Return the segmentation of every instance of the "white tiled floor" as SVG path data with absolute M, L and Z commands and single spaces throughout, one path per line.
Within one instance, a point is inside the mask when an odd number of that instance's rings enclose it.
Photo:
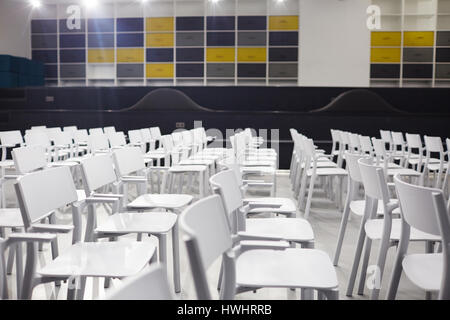
M 316 240 L 315 247 L 326 252 L 333 258 L 339 227 L 341 214 L 331 202 L 325 198 L 324 194 L 317 192 L 314 197 L 310 218 L 315 234 Z M 368 291 L 366 288 L 364 296 L 355 295 L 351 298 L 345 296 L 345 293 L 354 253 L 360 221 L 358 217 L 354 216 L 349 222 L 339 265 L 336 269 L 340 286 L 340 299 L 368 299 Z M 175 296 L 180 299 L 195 299 L 195 294 L 185 249 L 183 243 L 180 243 L 182 292 Z M 262 289 L 255 293 L 251 292 L 240 294 L 235 298 L 239 299 L 299 299 L 298 289 L 296 292 L 284 289 Z M 60 288 L 55 289 L 54 284 L 47 284 L 36 287 L 33 294 L 33 299 L 66 299 L 67 284 L 63 283 Z M 399 288 L 397 299 L 424 299 L 425 293 L 411 284 L 407 278 L 403 276 Z M 85 300 L 104 296 L 103 279 L 88 279 L 86 289 Z M 293 197 L 287 172 L 280 172 L 277 179 L 278 183 L 277 197 Z M 390 275 L 391 268 L 395 255 L 395 248 L 391 248 L 388 255 L 385 274 L 383 279 L 380 297 L 383 300 Z M 215 296 L 218 292 L 214 289 L 217 282 L 220 263 L 216 261 L 208 272 L 212 291 Z M 44 265 L 51 257 L 50 245 L 46 245 L 39 256 L 39 266 Z M 16 298 L 15 279 L 15 270 L 12 275 L 8 276 L 8 286 L 10 297 Z M 71 244 L 71 235 L 59 235 L 60 253 Z M 70 224 L 71 220 L 71 213 L 58 213 L 58 223 Z M 171 237 L 168 238 L 169 278 L 172 282 Z M 410 252 L 424 252 L 425 244 L 410 244 Z M 8 204 L 12 205 L 15 200 L 11 185 L 7 186 Z M 103 207 L 99 207 L 97 211 L 99 224 L 106 217 L 107 213 Z M 378 245 L 375 241 L 372 247 L 372 252 L 370 264 L 375 262 Z M 119 241 L 126 241 L 135 237 L 133 236 L 124 236 Z M 144 241 L 158 241 L 153 237 L 144 237 Z M 120 285 L 120 280 L 113 280 L 112 287 Z M 254 195 L 265 194 L 261 191 L 257 191 Z

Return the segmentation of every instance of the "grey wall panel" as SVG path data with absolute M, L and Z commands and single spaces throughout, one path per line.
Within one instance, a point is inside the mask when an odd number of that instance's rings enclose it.
M 203 46 L 204 44 L 204 33 L 202 32 L 178 32 L 176 35 L 176 45 L 179 46 Z
M 266 44 L 266 32 L 238 32 L 238 45 L 241 46 L 265 46 Z
M 235 71 L 235 64 L 233 63 L 226 64 L 224 63 L 208 63 L 207 66 L 207 77 L 234 77 Z
M 143 64 L 117 64 L 117 77 L 120 78 L 139 78 L 144 76 L 144 69 Z
M 86 65 L 84 64 L 61 64 L 60 67 L 60 77 L 63 78 L 84 78 L 86 75 Z
M 271 63 L 269 66 L 269 77 L 277 78 L 292 77 L 297 77 L 298 75 L 298 64 L 296 63 L 288 63 L 284 64 L 278 63 Z

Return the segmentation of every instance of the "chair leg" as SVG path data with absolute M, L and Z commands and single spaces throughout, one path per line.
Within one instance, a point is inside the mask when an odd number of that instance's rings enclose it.
M 159 262 L 163 264 L 167 267 L 167 235 L 165 234 L 157 234 L 158 239 L 159 243 Z
M 364 227 L 365 223 L 365 219 L 364 218 L 361 220 L 361 224 L 359 232 L 359 236 L 355 253 L 355 255 L 351 272 L 349 279 L 349 280 L 346 293 L 347 296 L 352 296 L 352 294 L 357 273 L 362 252 L 365 239 L 365 232 Z M 367 202 L 366 205 L 367 207 Z
M 311 177 L 310 181 L 308 194 L 307 201 L 305 209 L 305 213 L 304 215 L 305 219 L 308 219 L 310 212 L 311 203 L 314 190 L 315 176 L 315 174 L 314 173 Z
M 355 187 L 350 181 L 349 186 L 349 191 L 348 189 L 346 200 L 342 217 L 339 231 L 338 240 L 335 253 L 333 262 L 334 266 L 338 265 L 339 258 L 341 251 L 347 225 L 350 212 L 350 206 L 351 200 L 353 197 Z
M 328 300 L 339 300 L 339 290 L 337 289 L 333 289 L 335 290 L 331 290 L 323 291 Z
M 22 243 L 17 243 L 16 246 L 16 271 L 17 297 L 21 296 L 22 287 L 23 283 L 23 271 L 24 273 L 23 264 L 23 258 Z
M 8 254 L 7 267 L 7 275 L 11 275 L 12 273 L 13 266 L 14 262 L 14 259 L 16 251 L 16 247 L 13 245 L 14 246 L 10 246 Z
M 173 257 L 173 272 L 174 282 L 175 292 L 178 293 L 181 291 L 180 278 L 180 267 L 179 246 L 179 234 L 178 219 L 177 221 L 172 229 L 172 235 Z
M 358 289 L 358 295 L 364 295 L 364 290 L 366 278 L 368 264 L 369 262 L 371 247 L 372 243 L 372 239 L 371 239 L 366 236 L 364 252 L 363 261 L 361 269 L 360 278 Z
M 375 274 L 376 278 L 376 286 L 372 289 L 371 296 L 371 300 L 378 300 L 382 278 L 383 276 L 387 253 L 389 249 L 389 244 L 390 242 L 388 238 L 386 242 L 383 238 L 380 244 L 377 260 L 376 264 L 378 268 L 379 269 L 375 271 L 379 273 L 379 275 Z

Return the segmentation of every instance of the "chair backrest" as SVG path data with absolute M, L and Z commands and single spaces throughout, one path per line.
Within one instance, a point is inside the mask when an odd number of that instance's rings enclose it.
M 371 140 L 372 139 L 368 136 L 361 136 L 363 135 L 359 136 L 359 137 L 361 149 L 362 152 L 372 154 L 373 152 L 373 148 Z
M 151 127 L 150 129 L 151 135 L 153 139 L 157 140 L 161 139 L 161 137 L 162 135 L 159 127 Z
M 140 273 L 134 277 L 127 278 L 120 287 L 109 292 L 106 297 L 107 300 L 174 300 L 167 277 L 167 273 L 163 265 L 158 264 L 153 266 L 153 264 L 145 271 Z
M 174 147 L 174 145 L 173 140 L 171 135 L 165 135 L 161 137 L 161 141 L 162 140 L 164 146 L 164 150 L 167 152 L 171 152 Z
M 87 158 L 81 162 L 82 174 L 86 192 L 88 195 L 100 188 L 109 184 L 116 182 L 117 180 L 116 174 L 114 170 L 112 157 L 108 154 L 103 155 L 99 155 Z
M 31 129 L 34 130 L 46 130 L 47 128 L 45 125 L 43 126 L 31 126 Z
M 392 135 L 392 140 L 394 145 L 399 146 L 399 145 L 402 146 L 405 144 L 405 139 L 404 141 L 403 133 L 401 132 L 394 132 L 393 130 Z
M 389 199 L 389 192 L 385 177 L 383 168 L 377 166 L 372 163 L 372 159 L 368 158 L 363 158 L 358 160 L 361 176 L 366 196 L 368 196 L 373 199 L 383 200 L 384 203 L 388 203 Z
M 193 140 L 192 133 L 191 131 L 185 130 L 186 131 L 182 131 L 183 143 L 187 145 L 192 144 Z
M 143 141 L 142 135 L 140 130 L 138 129 L 136 130 L 132 130 L 128 131 L 128 135 L 130 143 L 137 144 L 142 143 Z
M 87 143 L 89 138 L 89 137 L 88 133 L 86 129 L 80 129 L 76 131 L 75 131 L 73 136 L 75 144 L 76 143 Z
M 102 134 L 104 133 L 103 128 L 91 128 L 90 127 L 89 132 L 90 135 L 95 134 Z
M 138 147 L 126 147 L 124 148 L 118 149 L 113 152 L 113 157 L 115 168 L 117 173 L 120 177 L 125 176 L 143 169 L 145 169 L 145 164 L 141 149 Z
M 45 131 L 37 130 L 32 130 L 26 134 L 25 137 L 25 141 L 27 145 L 35 145 L 42 146 L 47 148 L 47 147 L 51 146 L 51 143 L 49 138 L 46 132 Z
M 202 199 L 191 205 L 181 213 L 179 222 L 180 228 L 185 235 L 183 239 L 186 245 L 187 251 L 196 289 L 198 299 L 211 299 L 206 273 L 207 269 L 215 260 L 229 251 L 232 247 L 232 237 L 228 226 L 224 207 L 220 196 L 213 195 Z M 228 283 L 231 281 L 224 281 L 225 286 L 235 286 L 235 283 Z M 225 280 L 227 273 L 224 268 Z
M 354 133 L 350 133 L 349 138 L 350 136 L 350 147 L 354 150 L 360 150 L 361 146 L 360 142 L 359 135 Z
M 381 140 L 386 143 L 392 143 L 392 136 L 390 131 L 386 130 L 380 130 L 380 132 Z
M 121 147 L 126 145 L 126 140 L 124 135 L 123 132 L 113 132 L 108 135 L 108 139 L 111 147 Z
M 144 142 L 150 142 L 152 139 L 151 133 L 149 128 L 142 128 L 144 129 L 140 129 L 140 131 L 143 143 Z
M 397 174 L 394 177 L 394 181 L 401 209 L 403 219 L 411 226 L 421 231 L 436 235 L 440 235 L 440 231 L 439 227 L 438 218 L 434 207 L 432 195 L 434 193 L 442 193 L 442 191 L 438 189 L 429 188 L 411 184 L 404 181 L 401 176 Z
M 424 136 L 425 145 L 427 153 L 429 152 L 433 152 L 442 153 L 443 151 L 443 146 L 441 138 L 439 137 Z
M 57 135 L 63 132 L 62 131 L 60 127 L 51 127 L 53 128 L 48 128 L 47 127 L 46 132 L 48 136 L 51 141 L 54 141 L 56 135 Z
M 346 152 L 345 157 L 347 165 L 347 169 L 349 173 L 351 179 L 356 182 L 362 182 L 362 179 L 359 167 L 358 160 L 365 157 L 365 155 Z
M 405 134 L 407 143 L 409 149 L 414 148 L 422 149 L 422 147 L 423 147 L 421 138 L 419 134 L 411 134 L 407 133 Z
M 78 198 L 77 193 L 69 167 L 57 167 L 32 173 L 19 177 L 15 186 L 16 191 L 25 228 L 30 227 L 32 223 L 38 221 L 47 216 L 55 210 L 76 202 Z
M 109 149 L 109 142 L 105 134 L 103 133 L 94 133 L 89 135 L 88 140 L 88 146 L 92 153 L 95 153 L 96 151 Z
M 380 139 L 372 138 L 372 142 L 377 160 L 378 161 L 382 159 L 387 161 L 387 156 L 385 147 L 385 143 L 384 141 Z
M 16 170 L 21 174 L 25 174 L 47 167 L 47 158 L 45 154 L 45 148 L 42 146 L 27 146 L 13 149 L 12 153 L 12 157 L 15 165 Z
M 176 146 L 181 145 L 183 142 L 183 136 L 181 132 L 180 131 L 176 131 L 171 134 L 173 140 L 173 144 Z
M 67 127 L 63 127 L 63 132 L 65 132 L 69 134 L 72 139 L 73 139 L 76 131 L 78 130 L 77 126 L 65 126 Z
M 15 130 L 11 131 L 6 131 L 0 132 L 0 140 L 2 145 L 9 146 L 13 147 L 24 142 L 21 132 L 18 130 Z
M 68 132 L 61 132 L 55 135 L 53 140 L 55 145 L 58 146 L 67 146 L 72 145 L 72 137 L 70 133 Z
M 116 130 L 114 126 L 110 126 L 108 127 L 104 127 L 103 130 L 105 134 L 109 137 L 112 134 L 116 133 Z
M 217 189 L 222 198 L 226 212 L 230 215 L 236 210 L 243 206 L 243 201 L 242 196 L 236 176 L 234 170 L 229 169 L 220 172 L 214 175 L 210 178 L 210 182 L 213 190 Z

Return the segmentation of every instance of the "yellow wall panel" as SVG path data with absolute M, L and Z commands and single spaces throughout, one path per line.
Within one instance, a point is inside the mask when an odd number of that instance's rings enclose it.
M 89 49 L 88 52 L 88 62 L 91 63 L 114 63 L 114 49 Z
M 156 32 L 165 31 L 174 31 L 174 18 L 172 17 L 160 17 L 156 18 L 147 18 L 146 21 L 146 31 L 158 31 Z
M 433 46 L 434 44 L 434 32 L 432 31 L 426 31 L 414 32 L 408 31 L 410 32 L 404 32 L 404 46 Z
M 233 48 L 207 48 L 207 61 L 210 62 L 234 62 L 235 60 L 235 49 Z
M 142 48 L 136 48 L 130 49 L 118 48 L 117 51 L 117 62 L 144 62 L 144 49 Z
M 371 46 L 401 46 L 401 32 L 371 32 Z
M 401 49 L 399 48 L 372 48 L 371 51 L 371 62 L 400 62 L 401 53 Z
M 163 63 L 161 64 L 147 64 L 146 67 L 146 77 L 149 78 L 173 78 L 174 74 L 174 65 L 170 63 Z
M 299 17 L 297 16 L 269 16 L 269 30 L 297 30 L 299 25 Z
M 241 62 L 265 62 L 266 60 L 266 48 L 238 48 L 238 61 Z
M 146 46 L 149 47 L 173 47 L 174 45 L 174 37 L 173 33 L 153 33 L 149 34 L 146 34 Z

